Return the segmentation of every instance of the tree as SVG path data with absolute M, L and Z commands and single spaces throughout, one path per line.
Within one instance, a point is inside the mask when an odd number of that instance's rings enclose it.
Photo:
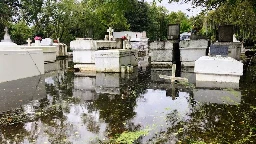
M 178 24 L 176 23 L 180 24 L 180 33 L 187 32 L 191 31 L 192 25 L 191 27 L 191 22 L 190 20 L 186 14 L 180 11 L 176 12 L 171 12 L 170 15 L 169 13 L 167 17 L 169 25 L 170 24 Z
M 26 25 L 25 21 L 21 20 L 23 21 L 19 21 L 17 24 L 13 24 L 11 27 L 10 32 L 11 38 L 15 43 L 19 45 L 27 43 L 26 42 L 27 38 L 32 38 L 32 29 L 31 29 Z
M 131 1 L 133 1 L 132 6 L 133 4 L 133 8 L 132 9 L 128 9 L 125 13 L 125 18 L 126 18 L 128 23 L 130 26 L 130 30 L 132 31 L 139 32 L 146 31 L 149 26 L 150 21 L 149 16 L 149 5 L 145 3 L 139 1 L 133 0 Z
M 12 17 L 13 16 L 15 16 L 17 12 L 18 8 L 20 5 L 19 0 L 1 0 L 0 3 L 0 36 L 1 40 L 4 34 L 4 27 L 6 27 L 7 26 L 9 22 L 13 20 Z

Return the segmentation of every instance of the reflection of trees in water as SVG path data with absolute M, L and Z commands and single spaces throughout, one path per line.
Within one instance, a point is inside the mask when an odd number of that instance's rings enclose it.
M 108 124 L 106 130 L 106 135 L 110 138 L 114 137 L 117 135 L 121 134 L 125 131 L 136 131 L 140 129 L 140 125 L 136 125 L 130 121 L 136 114 L 136 112 L 134 112 L 135 107 L 138 99 L 143 98 L 141 95 L 146 92 L 146 88 L 148 84 L 147 79 L 147 78 L 139 80 L 138 81 L 138 77 L 135 78 L 122 80 L 120 95 L 103 94 L 99 94 L 99 98 L 98 99 L 94 101 L 93 106 L 97 109 L 99 110 L 100 115 L 100 119 L 104 120 Z
M 26 138 L 32 144 L 38 137 L 38 132 L 43 129 L 48 136 L 49 142 L 54 143 L 58 143 L 73 134 L 74 128 L 68 123 L 66 123 L 66 118 L 63 113 L 68 110 L 68 105 L 63 105 L 64 100 L 66 103 L 72 102 L 73 77 L 73 73 L 69 72 L 64 72 L 63 75 L 56 75 L 54 85 L 50 84 L 46 84 L 46 91 L 48 98 L 43 99 L 39 100 L 40 105 L 35 108 L 36 110 L 35 114 L 30 122 L 31 128 L 28 132 L 25 128 L 25 123 L 30 119 L 26 119 L 23 123 L 17 124 L 1 127 L 1 142 L 4 143 L 8 142 L 11 143 L 22 143 Z M 19 113 L 24 113 L 23 111 Z M 68 143 L 67 141 L 64 143 Z
M 6 126 L 1 126 L 0 129 L 1 129 L 0 133 L 0 137 L 1 143 L 23 143 L 24 139 L 29 136 L 29 132 L 25 129 L 24 128 L 24 124 L 16 124 L 18 125 Z
M 87 128 L 87 130 L 95 134 L 98 134 L 100 130 L 100 122 L 97 121 L 97 117 L 92 114 L 99 112 L 101 120 L 105 120 L 108 125 L 106 132 L 109 137 L 115 136 L 115 134 L 120 134 L 125 131 L 135 131 L 140 129 L 140 125 L 135 125 L 130 121 L 136 114 L 134 111 L 136 105 L 136 101 L 141 98 L 141 94 L 145 93 L 146 89 L 148 83 L 146 79 L 140 80 L 135 79 L 125 80 L 122 84 L 121 91 L 121 95 L 112 95 L 115 99 L 110 99 L 107 94 L 100 94 L 98 100 L 91 102 L 82 102 L 77 99 L 73 99 L 73 87 L 74 74 L 71 72 L 64 72 L 63 74 L 57 75 L 54 79 L 54 84 L 45 84 L 46 88 L 47 98 L 39 100 L 39 106 L 37 106 L 34 119 L 30 123 L 30 130 L 26 130 L 24 125 L 29 123 L 18 125 L 17 128 L 15 124 L 15 130 L 8 126 L 1 128 L 1 137 L 3 142 L 11 141 L 11 143 L 17 142 L 18 143 L 22 143 L 24 139 L 28 139 L 30 143 L 35 142 L 38 138 L 40 136 L 47 138 L 49 142 L 54 143 L 69 143 L 68 138 L 72 137 L 77 130 L 72 124 L 67 121 L 67 117 L 65 115 L 70 112 L 70 106 L 77 106 L 87 110 L 89 111 L 83 113 L 87 113 L 81 116 L 82 119 Z M 47 134 L 44 137 L 42 134 L 42 133 Z
M 183 143 L 188 143 L 202 141 L 206 143 L 255 143 L 256 137 L 256 123 L 255 119 L 256 115 L 256 110 L 252 110 L 255 108 L 256 101 L 255 97 L 256 93 L 256 86 L 254 82 L 256 78 L 256 67 L 251 67 L 244 76 L 242 76 L 240 84 L 240 89 L 242 93 L 242 100 L 240 105 L 209 104 L 203 104 L 197 103 L 192 99 L 189 100 L 191 104 L 191 111 L 189 115 L 190 119 L 183 121 L 178 121 L 178 117 L 175 113 L 171 113 L 167 115 L 167 119 L 168 127 L 166 131 L 162 131 L 153 136 L 148 142 L 163 143 L 170 143 L 171 140 L 179 140 Z
M 100 125 L 99 124 L 96 120 L 95 117 L 89 114 L 85 114 L 85 112 L 82 116 L 83 123 L 86 125 L 87 125 L 87 127 L 88 131 L 89 131 L 96 134 L 99 133 L 100 129 Z
M 251 128 L 255 127 L 255 123 L 254 119 L 256 115 L 248 106 L 235 106 L 212 104 L 204 104 L 193 109 L 193 110 L 190 114 L 190 120 L 183 121 L 176 123 L 176 116 L 167 117 L 167 122 L 170 123 L 170 127 L 167 128 L 167 131 L 161 132 L 151 139 L 151 140 L 155 141 L 168 142 L 171 138 L 174 139 L 173 135 L 177 132 L 176 138 L 185 143 L 189 142 L 198 141 L 203 141 L 207 143 L 238 143 L 236 142 L 244 143 L 244 141 L 248 142 L 255 139 L 255 137 L 249 137 L 250 133 L 255 134 Z

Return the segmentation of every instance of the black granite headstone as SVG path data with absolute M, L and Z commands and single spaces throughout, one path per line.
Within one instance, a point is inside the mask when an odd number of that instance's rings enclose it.
M 224 26 L 219 26 L 218 33 L 218 41 L 221 42 L 233 42 L 233 33 L 234 35 L 233 25 L 226 25 Z
M 210 55 L 213 56 L 219 55 L 223 56 L 227 56 L 228 54 L 228 46 L 222 45 L 211 45 L 210 48 Z
M 180 39 L 180 25 L 178 24 L 171 24 L 168 26 L 168 30 L 167 39 L 170 40 L 176 40 Z

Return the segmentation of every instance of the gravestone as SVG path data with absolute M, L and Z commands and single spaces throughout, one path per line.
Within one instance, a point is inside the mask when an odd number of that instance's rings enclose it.
M 29 37 L 27 41 L 26 41 L 28 44 L 28 46 L 31 46 L 31 42 L 32 42 Z
M 11 41 L 10 36 L 8 32 L 8 28 L 6 26 L 4 30 L 5 32 L 4 39 L 0 41 L 3 42 L 12 42 L 12 39 Z
M 114 29 L 111 28 L 113 27 L 109 27 L 109 29 L 107 29 L 107 31 L 109 34 L 109 41 L 112 41 L 114 39 L 113 35 Z
M 228 46 L 222 45 L 211 45 L 210 48 L 210 55 L 213 56 L 219 55 L 223 56 L 227 56 L 228 54 Z
M 142 34 L 142 38 L 147 38 L 146 33 L 146 31 L 143 31 Z
M 42 39 L 41 44 L 41 46 L 52 46 L 53 44 L 53 40 L 50 38 L 44 38 L 46 39 Z
M 226 25 L 222 26 L 219 26 L 218 33 L 218 41 L 221 42 L 233 42 L 233 36 L 234 32 L 233 29 L 233 25 Z
M 168 30 L 167 39 L 170 40 L 178 40 L 180 37 L 180 25 L 178 24 L 171 24 L 168 26 Z

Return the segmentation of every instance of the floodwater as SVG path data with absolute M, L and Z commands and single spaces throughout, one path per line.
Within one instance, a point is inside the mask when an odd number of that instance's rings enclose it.
M 256 80 L 256 67 L 250 67 L 246 70 L 246 74 L 241 78 L 240 86 L 231 84 L 203 83 L 197 83 L 194 74 L 190 72 L 182 72 L 180 76 L 188 78 L 190 83 L 171 84 L 170 80 L 160 79 L 158 75 L 171 75 L 171 70 L 153 69 L 147 73 L 119 74 L 104 73 L 75 75 L 72 69 L 67 68 L 72 64 L 65 61 L 58 62 L 46 65 L 47 73 L 41 76 L 0 84 L 0 139 L 1 143 L 34 143 L 38 144 L 59 143 L 89 144 L 108 143 L 218 143 L 256 143 L 256 85 L 254 84 Z

